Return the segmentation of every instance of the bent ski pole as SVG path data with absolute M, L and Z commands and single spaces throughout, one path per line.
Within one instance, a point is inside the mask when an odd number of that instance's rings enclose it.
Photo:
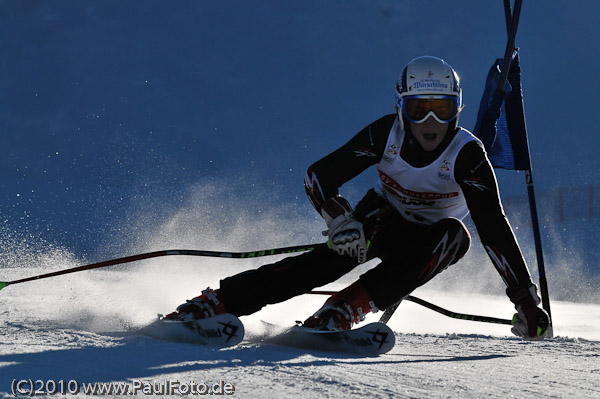
M 485 316 L 475 315 L 466 314 L 453 312 L 442 308 L 438 306 L 418 298 L 408 295 L 410 296 L 405 297 L 404 299 L 418 304 L 432 310 L 449 317 L 457 319 L 474 321 L 490 323 L 497 324 L 501 324 L 512 325 L 512 320 L 507 319 L 503 319 Z
M 286 254 L 308 251 L 327 246 L 326 242 L 317 244 L 310 244 L 244 252 L 226 252 L 203 250 L 187 250 L 181 249 L 156 251 L 134 255 L 100 262 L 44 274 L 12 281 L 0 281 L 0 290 L 10 285 L 62 275 L 87 270 L 95 269 L 158 257 L 174 255 L 200 256 L 207 257 L 246 259 L 266 256 Z
M 450 311 L 431 303 L 416 297 L 409 295 L 401 299 L 413 302 L 451 318 L 498 324 L 513 325 L 512 320 L 496 318 L 492 317 L 459 313 Z M 387 323 L 401 302 L 396 303 L 385 310 L 380 320 L 383 323 Z M 336 291 L 309 291 L 308 294 L 334 295 Z

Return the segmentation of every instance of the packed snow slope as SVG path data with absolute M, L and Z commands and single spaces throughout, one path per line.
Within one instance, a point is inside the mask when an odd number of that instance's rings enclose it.
M 509 398 L 600 398 L 600 306 L 554 302 L 557 338 L 531 343 L 511 336 L 507 327 L 452 320 L 410 303 L 402 304 L 390 323 L 396 334 L 396 346 L 391 352 L 373 359 L 340 353 L 312 352 L 264 344 L 259 341 L 262 319 L 283 326 L 308 315 L 322 303 L 322 298 L 302 297 L 266 309 L 253 316 L 241 318 L 247 326 L 246 340 L 236 347 L 218 350 L 195 345 L 164 342 L 134 334 L 133 329 L 152 319 L 153 310 L 167 311 L 180 299 L 178 294 L 188 295 L 188 275 L 179 270 L 195 266 L 186 261 L 165 265 L 148 265 L 136 271 L 108 273 L 91 273 L 51 284 L 36 282 L 35 296 L 29 295 L 31 287 L 6 287 L 0 321 L 0 389 L 2 397 L 13 397 L 12 388 L 18 381 L 32 379 L 37 386 L 70 382 L 74 393 L 79 386 L 79 393 L 70 397 L 92 396 L 101 397 L 111 391 L 113 397 L 152 396 L 141 387 L 152 385 L 156 395 L 168 381 L 175 395 L 185 393 L 190 384 L 231 384 L 234 397 L 246 398 L 315 397 L 342 398 L 365 396 L 376 398 Z M 418 296 L 451 309 L 510 318 L 510 303 L 502 296 L 459 294 L 417 291 Z M 164 267 L 169 266 L 169 279 L 164 276 Z M 20 394 L 27 392 L 26 385 L 20 385 Z M 128 396 L 117 389 L 130 389 Z M 367 321 L 377 319 L 371 314 Z
M 116 385 L 97 385 L 95 389 L 112 389 L 113 396 L 123 397 L 115 390 L 128 388 L 140 395 L 143 386 L 154 386 L 157 393 L 164 384 L 204 384 L 232 384 L 237 398 L 316 397 L 346 398 L 351 396 L 424 398 L 537 397 L 568 398 L 600 398 L 600 304 L 552 300 L 555 338 L 533 343 L 513 337 L 508 326 L 451 319 L 409 302 L 403 303 L 389 323 L 396 334 L 396 346 L 391 352 L 376 358 L 363 358 L 346 354 L 306 351 L 263 344 L 259 338 L 265 334 L 261 320 L 287 327 L 313 313 L 324 301 L 324 297 L 305 295 L 264 309 L 254 315 L 241 318 L 247 327 L 246 339 L 237 347 L 219 350 L 186 344 L 169 343 L 136 334 L 136 330 L 152 320 L 156 313 L 168 313 L 185 299 L 196 295 L 207 285 L 216 286 L 220 277 L 257 266 L 266 260 L 229 260 L 181 256 L 150 260 L 103 270 L 82 272 L 39 281 L 10 285 L 2 290 L 2 309 L 0 313 L 0 390 L 5 397 L 12 397 L 12 386 L 22 380 L 77 384 L 81 387 L 80 396 L 93 391 L 86 383 L 120 383 Z M 481 264 L 482 257 L 471 254 L 469 258 L 445 271 L 424 290 L 418 289 L 414 295 L 453 311 L 510 319 L 513 313 L 512 305 L 504 295 L 500 280 L 490 263 Z M 263 215 L 259 223 L 282 237 L 268 237 L 256 231 L 243 213 L 228 208 L 229 217 L 235 222 L 228 227 L 203 225 L 229 245 L 239 241 L 254 249 L 261 239 L 289 241 L 311 239 L 293 236 L 315 227 L 317 223 L 292 220 L 294 229 L 281 229 L 280 224 L 289 219 L 284 209 Z M 11 251 L 31 261 L 30 265 L 2 269 L 6 281 L 75 266 L 82 262 L 59 249 L 34 254 L 27 248 L 15 248 Z M 195 224 L 188 225 L 183 215 L 177 215 L 158 229 L 148 232 L 138 250 L 143 253 L 156 248 L 158 242 L 171 249 L 176 241 L 186 247 L 195 241 Z M 371 262 L 325 289 L 339 289 L 377 262 Z M 217 249 L 220 245 L 209 240 L 209 246 Z M 378 314 L 373 314 L 366 321 L 377 320 Z M 181 233 L 179 237 L 170 236 L 175 231 Z M 190 207 L 191 217 L 197 209 Z
M 461 73 L 466 107 L 461 116 L 462 125 L 472 129 L 487 70 L 495 58 L 503 56 L 506 36 L 501 2 L 408 1 L 218 1 L 140 2 L 69 0 L 58 2 L 6 0 L 0 4 L 0 130 L 0 281 L 9 281 L 112 258 L 169 248 L 245 251 L 323 241 L 323 222 L 307 201 L 302 184 L 305 167 L 345 142 L 364 125 L 393 109 L 393 85 L 402 66 L 418 55 L 429 54 L 443 57 Z M 119 383 L 108 396 L 129 396 L 116 388 L 194 381 L 234 389 L 233 395 L 241 398 L 314 397 L 506 398 L 511 397 L 600 398 L 600 326 L 598 202 L 587 187 L 600 184 L 593 103 L 580 94 L 598 92 L 600 80 L 593 79 L 600 57 L 591 38 L 599 36 L 595 2 L 587 0 L 574 7 L 525 1 L 517 41 L 521 51 L 525 105 L 551 298 L 555 338 L 532 344 L 513 337 L 509 327 L 451 319 L 411 303 L 402 304 L 390 322 L 398 343 L 390 353 L 375 359 L 278 347 L 261 343 L 262 320 L 285 327 L 311 315 L 325 298 L 305 295 L 243 318 L 248 334 L 240 346 L 222 350 L 158 341 L 135 333 L 137 329 L 228 275 L 259 266 L 272 259 L 224 260 L 183 256 L 157 259 L 8 286 L 0 291 L 0 395 L 25 394 L 25 381 L 79 385 L 79 396 L 87 396 L 85 383 Z M 467 256 L 414 295 L 456 312 L 511 318 L 513 310 L 500 279 L 473 232 L 473 247 Z M 536 281 L 538 276 L 528 211 L 511 203 L 506 209 Z M 516 172 L 498 172 L 502 196 L 523 195 L 525 178 Z M 376 173 L 369 171 L 341 190 L 354 204 L 372 184 Z M 327 288 L 339 289 L 375 265 L 372 261 Z M 567 208 L 561 208 L 550 194 L 563 187 Z

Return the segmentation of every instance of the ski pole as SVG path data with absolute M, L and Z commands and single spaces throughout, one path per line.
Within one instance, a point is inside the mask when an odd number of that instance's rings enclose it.
M 379 320 L 379 322 L 386 324 L 387 324 L 390 319 L 400 305 L 401 301 L 393 305 L 392 305 L 386 309 L 385 310 Z
M 451 318 L 498 324 L 512 325 L 512 320 L 496 318 L 492 317 L 459 313 L 447 310 L 436 305 L 416 297 L 409 295 L 403 298 L 403 299 L 420 305 Z M 380 320 L 383 323 L 387 323 L 398 306 L 400 304 L 398 303 L 386 309 L 386 310 Z M 336 291 L 309 291 L 308 294 L 334 295 Z
M 210 257 L 247 259 L 259 257 L 293 253 L 313 250 L 328 245 L 325 243 L 310 244 L 244 252 L 226 252 L 203 250 L 189 250 L 181 249 L 156 251 L 134 255 L 71 268 L 12 281 L 0 281 L 0 290 L 10 285 L 62 275 L 87 270 L 95 269 L 158 257 L 174 255 L 180 255 Z
M 408 295 L 410 296 L 405 297 L 404 299 L 418 304 L 432 310 L 449 317 L 457 319 L 474 321 L 490 323 L 497 324 L 501 324 L 512 325 L 512 320 L 507 319 L 503 319 L 485 316 L 465 314 L 461 313 L 453 312 L 442 308 L 438 306 L 418 298 Z

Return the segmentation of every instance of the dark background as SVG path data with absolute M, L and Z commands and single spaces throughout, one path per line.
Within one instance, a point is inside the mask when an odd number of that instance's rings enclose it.
M 494 59 L 503 56 L 506 36 L 502 1 L 364 1 L 354 0 L 285 2 L 277 1 L 65 1 L 4 0 L 0 5 L 0 205 L 3 247 L 7 241 L 63 247 L 81 257 L 114 257 L 128 251 L 127 243 L 136 240 L 144 226 L 161 223 L 175 211 L 184 212 L 191 202 L 203 201 L 193 188 L 209 184 L 223 192 L 206 199 L 206 209 L 241 206 L 260 212 L 277 205 L 296 210 L 310 220 L 317 217 L 305 197 L 302 183 L 305 167 L 342 144 L 370 121 L 393 111 L 393 88 L 401 68 L 414 57 L 427 54 L 443 57 L 461 74 L 465 105 L 460 124 L 472 130 L 487 72 Z M 595 230 L 574 230 L 599 224 L 589 213 L 557 225 L 557 205 L 548 206 L 547 193 L 582 191 L 585 201 L 591 200 L 585 188 L 600 184 L 595 96 L 599 92 L 597 39 L 599 35 L 597 3 L 590 1 L 578 2 L 576 7 L 559 2 L 524 2 L 516 45 L 520 47 L 525 107 L 536 189 L 539 194 L 543 233 L 547 251 L 569 255 L 573 244 L 595 243 Z M 526 191 L 523 173 L 498 171 L 502 197 L 522 197 Z M 372 170 L 342 190 L 354 202 L 371 185 L 376 177 Z M 511 218 L 526 248 L 531 248 L 527 213 L 520 212 Z M 586 257 L 591 250 L 585 246 L 578 255 Z M 575 199 L 573 208 L 588 206 Z

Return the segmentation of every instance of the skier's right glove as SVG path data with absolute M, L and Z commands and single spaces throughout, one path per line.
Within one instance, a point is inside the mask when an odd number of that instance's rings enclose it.
M 352 215 L 353 210 L 349 202 L 343 197 L 337 195 L 326 200 L 321 207 L 320 212 L 326 223 L 329 228 L 322 234 L 329 237 L 328 246 L 338 254 L 356 257 L 359 263 L 364 263 L 367 258 L 368 243 L 365 237 L 362 223 L 354 219 Z
M 505 290 L 510 299 L 515 305 L 517 312 L 513 317 L 513 326 L 511 330 L 514 334 L 527 340 L 540 340 L 544 338 L 550 325 L 550 320 L 546 311 L 538 306 L 541 301 L 537 293 L 537 288 L 534 284 L 528 287 L 518 286 L 510 286 Z
M 357 258 L 358 263 L 364 263 L 367 259 L 367 254 L 368 244 L 363 231 L 363 224 L 357 220 L 353 219 L 351 215 L 341 215 L 332 220 L 328 230 L 324 231 L 323 234 L 329 236 L 328 246 L 339 255 L 346 255 Z

